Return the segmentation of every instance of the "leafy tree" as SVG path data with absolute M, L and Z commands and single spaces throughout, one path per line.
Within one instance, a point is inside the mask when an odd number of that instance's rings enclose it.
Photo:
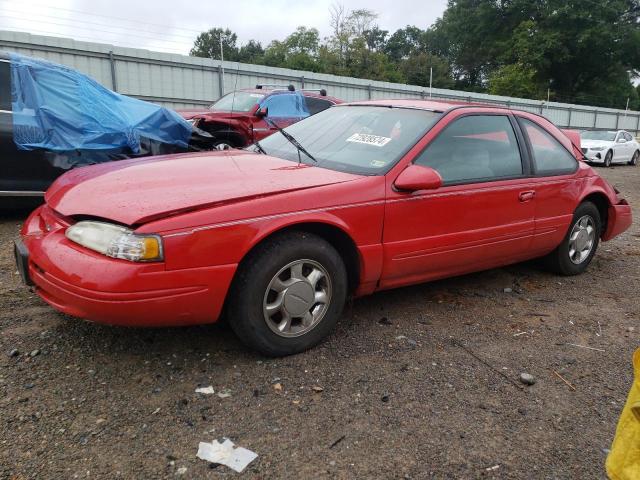
M 629 80 L 640 76 L 640 0 L 449 0 L 445 12 L 429 29 L 408 25 L 391 33 L 379 27 L 377 13 L 368 9 L 347 10 L 342 4 L 334 4 L 330 9 L 331 36 L 321 41 L 317 29 L 301 26 L 283 40 L 274 40 L 264 49 L 255 39 L 239 47 L 236 35 L 228 29 L 214 28 L 199 35 L 190 54 L 216 59 L 220 58 L 220 44 L 222 40 L 225 59 L 363 78 L 428 86 L 431 67 L 434 87 L 451 88 L 530 98 L 546 98 L 548 88 L 552 100 L 618 108 L 624 108 L 629 98 L 629 108 L 640 108 L 639 91 Z
M 238 61 L 239 51 L 237 45 L 237 35 L 228 29 L 217 28 L 213 28 L 204 33 L 199 34 L 194 43 L 189 55 L 208 58 L 219 60 L 221 57 L 221 42 L 224 55 L 224 60 L 234 61 Z
M 255 40 L 249 40 L 246 44 L 241 46 L 238 53 L 238 61 L 245 63 L 260 64 L 264 62 L 265 51 L 260 42 Z
M 489 76 L 489 86 L 488 90 L 491 94 L 524 98 L 539 98 L 542 94 L 539 83 L 536 80 L 536 71 L 529 67 L 519 64 L 511 64 L 503 66 L 492 72 Z
M 283 67 L 302 70 L 318 71 L 318 57 L 320 46 L 319 33 L 317 29 L 311 29 L 301 26 L 283 41 L 272 41 L 265 51 L 264 60 L 267 65 Z
M 386 42 L 389 31 L 381 29 L 376 25 L 371 28 L 363 32 L 363 37 L 365 40 L 366 45 L 369 50 L 372 51 L 384 52 L 386 46 Z
M 524 77 L 515 67 L 505 68 L 511 64 L 525 67 L 527 83 L 521 90 L 528 91 L 546 90 L 549 86 L 559 97 L 596 105 L 619 106 L 621 99 L 629 96 L 629 72 L 636 72 L 640 64 L 640 0 L 635 0 L 449 0 L 447 9 L 431 30 L 430 36 L 434 44 L 451 63 L 458 88 L 485 89 L 492 82 L 502 91 L 515 91 L 514 76 Z
M 443 59 L 437 56 L 426 53 L 416 53 L 409 56 L 406 60 L 401 63 L 401 70 L 405 76 L 407 84 L 418 85 L 428 87 L 430 82 L 431 70 L 433 68 L 432 86 L 435 88 L 442 88 L 449 89 L 454 86 L 454 81 L 452 77 L 449 64 Z
M 426 53 L 426 32 L 414 26 L 409 26 L 398 30 L 391 35 L 385 46 L 385 52 L 390 56 L 393 61 L 399 61 L 407 58 L 411 55 L 419 53 Z

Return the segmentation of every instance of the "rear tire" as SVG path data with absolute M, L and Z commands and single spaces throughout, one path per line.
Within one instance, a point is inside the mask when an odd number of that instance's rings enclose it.
M 586 201 L 578 206 L 574 213 L 571 224 L 561 244 L 550 254 L 544 260 L 549 269 L 559 274 L 567 276 L 576 275 L 585 271 L 594 256 L 598 246 L 602 227 L 599 211 L 593 203 Z
M 638 158 L 640 157 L 640 151 L 638 150 L 636 150 L 633 155 L 631 159 L 628 163 L 628 164 L 632 166 L 636 166 L 638 162 Z
M 607 167 L 611 167 L 612 161 L 613 153 L 610 149 L 605 156 L 604 162 L 604 166 Z
M 333 246 L 319 236 L 305 232 L 295 231 L 276 235 L 257 247 L 241 264 L 229 294 L 228 312 L 228 323 L 242 342 L 251 348 L 267 356 L 284 356 L 298 353 L 313 347 L 328 335 L 335 326 L 344 308 L 348 287 L 346 267 L 340 255 Z

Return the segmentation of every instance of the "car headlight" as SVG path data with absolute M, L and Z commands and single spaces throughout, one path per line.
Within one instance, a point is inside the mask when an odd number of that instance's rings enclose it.
M 93 221 L 81 221 L 65 229 L 65 236 L 70 240 L 89 249 L 111 257 L 137 262 L 163 261 L 162 241 L 158 235 L 146 234 L 136 234 L 131 230 L 121 226 L 103 222 Z
M 605 149 L 605 147 L 590 147 L 589 149 L 593 151 L 601 151 Z

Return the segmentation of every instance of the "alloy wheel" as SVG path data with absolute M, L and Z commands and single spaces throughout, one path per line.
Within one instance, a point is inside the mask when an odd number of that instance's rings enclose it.
M 326 269 L 319 263 L 313 260 L 301 259 L 292 262 L 280 269 L 268 284 L 263 301 L 263 312 L 265 321 L 270 329 L 276 334 L 283 337 L 297 337 L 307 333 L 318 325 L 325 315 L 330 305 L 332 293 L 331 279 Z
M 589 256 L 595 243 L 596 233 L 595 221 L 590 215 L 584 215 L 575 223 L 569 237 L 569 250 L 568 252 L 571 262 L 577 265 L 585 261 Z

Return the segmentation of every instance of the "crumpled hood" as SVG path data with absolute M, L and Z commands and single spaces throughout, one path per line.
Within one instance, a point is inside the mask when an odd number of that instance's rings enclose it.
M 292 162 L 270 156 L 239 151 L 174 155 L 106 163 L 72 170 L 57 179 L 46 193 L 45 200 L 49 206 L 64 216 L 88 216 L 106 219 L 129 225 L 137 225 L 182 211 L 246 200 L 257 197 L 345 182 L 361 178 L 360 176 Z

